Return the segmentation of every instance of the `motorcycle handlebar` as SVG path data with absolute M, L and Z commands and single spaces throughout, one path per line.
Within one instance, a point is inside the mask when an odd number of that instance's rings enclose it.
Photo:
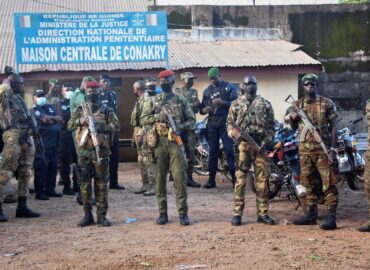
M 354 125 L 355 124 L 363 120 L 362 116 L 361 118 L 359 118 L 355 120 L 350 121 L 350 123 Z

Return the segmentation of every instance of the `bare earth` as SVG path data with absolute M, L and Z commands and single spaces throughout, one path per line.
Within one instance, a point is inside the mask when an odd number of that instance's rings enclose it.
M 355 228 L 365 220 L 368 213 L 363 191 L 350 191 L 346 184 L 340 187 L 340 200 L 338 230 L 332 231 L 321 231 L 317 225 L 297 227 L 289 224 L 293 218 L 301 213 L 301 209 L 295 210 L 296 205 L 286 199 L 284 193 L 276 200 L 272 202 L 270 208 L 272 217 L 281 224 L 274 226 L 256 224 L 255 196 L 248 191 L 246 212 L 243 218 L 243 226 L 233 228 L 230 223 L 233 200 L 231 184 L 219 176 L 217 189 L 210 190 L 200 189 L 188 189 L 189 216 L 192 226 L 180 227 L 175 206 L 173 183 L 168 183 L 169 212 L 170 224 L 162 226 L 156 225 L 155 220 L 158 216 L 156 197 L 145 197 L 132 193 L 141 186 L 137 164 L 120 164 L 120 181 L 127 189 L 123 191 L 110 191 L 108 218 L 113 222 L 113 226 L 108 228 L 93 226 L 81 229 L 76 226 L 83 214 L 81 207 L 75 201 L 75 197 L 69 196 L 44 202 L 34 200 L 33 196 L 29 195 L 29 205 L 43 214 L 41 218 L 31 220 L 14 218 L 16 204 L 8 204 L 4 206 L 5 214 L 11 219 L 6 223 L 0 223 L 0 269 L 187 269 L 355 269 L 370 269 L 370 234 L 356 232 Z M 137 222 L 126 224 L 126 218 L 138 218 Z M 325 213 L 324 207 L 320 206 L 320 223 Z M 200 182 L 205 183 L 206 178 L 195 176 Z M 284 219 L 289 222 L 285 225 Z

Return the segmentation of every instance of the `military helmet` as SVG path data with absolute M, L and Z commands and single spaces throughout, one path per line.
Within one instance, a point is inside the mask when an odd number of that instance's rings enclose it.
M 307 73 L 304 77 L 303 75 L 302 82 L 302 84 L 304 84 L 308 81 L 313 82 L 317 84 L 318 82 L 318 76 L 316 74 L 310 73 L 308 75 Z

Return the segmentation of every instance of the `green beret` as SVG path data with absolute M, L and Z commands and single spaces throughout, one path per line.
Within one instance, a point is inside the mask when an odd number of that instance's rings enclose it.
M 317 84 L 318 82 L 318 76 L 315 74 L 309 73 L 311 74 L 305 74 L 307 75 L 303 76 L 302 80 L 302 84 L 303 84 L 307 81 L 309 81 L 313 82 Z
M 210 79 L 215 77 L 219 75 L 220 73 L 219 69 L 215 67 L 213 67 L 209 69 L 208 74 L 208 78 Z
M 52 84 L 59 83 L 59 79 L 55 78 L 51 78 L 48 80 L 49 84 Z

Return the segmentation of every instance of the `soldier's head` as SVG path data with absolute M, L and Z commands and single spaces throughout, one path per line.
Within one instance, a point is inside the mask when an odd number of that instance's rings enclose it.
M 145 81 L 145 87 L 147 92 L 149 96 L 153 96 L 156 95 L 156 79 L 153 77 L 148 77 Z
M 175 75 L 174 71 L 170 70 L 165 70 L 159 73 L 159 80 L 160 86 L 163 92 L 168 93 L 172 91 L 172 88 L 175 82 Z
M 99 103 L 100 98 L 102 90 L 102 88 L 100 84 L 97 82 L 91 81 L 86 83 L 86 88 L 85 92 L 86 98 L 87 101 L 93 104 L 95 104 Z
M 304 90 L 304 94 L 308 97 L 310 98 L 315 97 L 316 93 L 317 93 L 318 83 L 318 76 L 314 74 L 310 73 L 311 74 L 307 74 L 302 78 L 302 82 Z
M 72 84 L 63 84 L 62 89 L 62 94 L 65 99 L 69 100 L 72 96 L 74 93 L 74 88 Z
M 48 80 L 49 86 L 49 94 L 53 96 L 56 96 L 61 95 L 61 84 L 59 80 L 60 79 L 55 78 L 51 78 Z
M 92 76 L 87 76 L 83 77 L 80 88 L 82 90 L 86 90 L 86 83 L 89 82 L 96 82 L 95 78 Z
M 143 96 L 141 95 L 145 94 L 145 82 L 142 80 L 137 80 L 133 85 L 133 87 L 134 95 L 137 97 Z
M 255 77 L 253 76 L 246 76 L 243 80 L 243 81 L 239 86 L 239 94 L 241 95 L 245 95 L 248 100 L 250 101 L 254 99 L 256 95 L 257 89 L 257 81 Z
M 220 85 L 221 81 L 221 76 L 219 68 L 213 67 L 208 70 L 208 77 L 211 83 L 216 87 L 218 87 Z
M 45 105 L 46 103 L 46 99 L 45 95 L 46 95 L 45 91 L 42 89 L 36 89 L 33 93 L 33 102 L 38 105 L 41 106 Z
M 24 88 L 24 82 L 23 78 L 19 75 L 15 73 L 11 73 L 7 78 L 7 82 L 8 81 L 10 86 L 12 90 L 15 94 L 20 94 L 23 92 Z
M 102 86 L 103 91 L 109 90 L 109 89 L 111 85 L 111 78 L 107 75 L 101 75 L 99 78 L 99 82 Z
M 190 88 L 192 87 L 194 83 L 194 79 L 198 78 L 192 74 L 194 73 L 188 72 L 183 72 L 185 73 L 181 73 L 181 79 L 184 87 L 186 88 Z

